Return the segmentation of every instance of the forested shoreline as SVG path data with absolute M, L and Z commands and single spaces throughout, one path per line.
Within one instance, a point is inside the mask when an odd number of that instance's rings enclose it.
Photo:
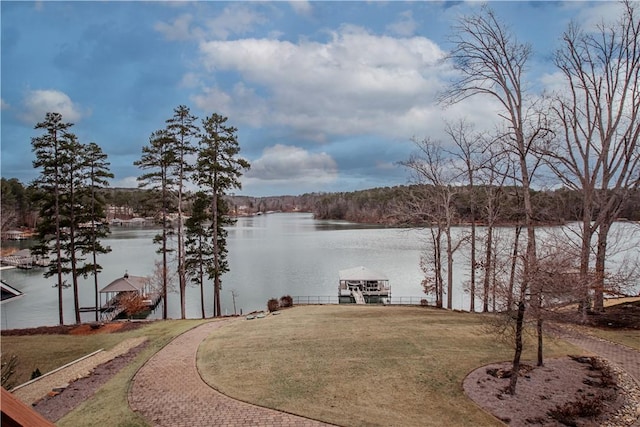
M 232 215 L 252 215 L 269 212 L 310 212 L 317 219 L 338 220 L 387 226 L 429 226 L 430 220 L 425 215 L 408 215 L 405 208 L 414 193 L 434 188 L 424 185 L 408 185 L 406 186 L 382 187 L 350 192 L 322 193 L 260 197 L 244 196 L 226 196 Z M 17 228 L 31 228 L 37 217 L 37 203 L 39 191 L 35 186 L 26 186 L 14 178 L 2 178 L 1 198 L 2 206 L 2 232 Z M 532 191 L 532 197 L 535 201 L 535 220 L 540 225 L 553 225 L 579 221 L 582 215 L 582 200 L 579 192 L 567 189 Z M 107 205 L 111 207 L 110 215 L 123 219 L 138 217 L 157 217 L 159 213 L 153 202 L 153 195 L 150 190 L 131 188 L 106 188 L 101 191 Z M 497 188 L 477 187 L 472 190 L 467 186 L 457 187 L 453 200 L 455 211 L 455 224 L 483 223 L 482 210 L 486 207 L 487 195 Z M 501 187 L 499 223 L 505 225 L 517 224 L 524 219 L 520 204 L 522 188 L 512 187 Z M 628 193 L 623 203 L 618 220 L 640 221 L 640 189 Z M 185 215 L 189 216 L 194 194 L 187 194 Z

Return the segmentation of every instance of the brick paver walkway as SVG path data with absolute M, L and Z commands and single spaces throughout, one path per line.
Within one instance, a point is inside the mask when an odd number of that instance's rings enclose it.
M 572 328 L 563 326 L 559 324 L 551 324 L 547 326 L 547 331 L 552 335 L 560 338 L 597 355 L 617 365 L 625 371 L 640 385 L 640 351 L 628 347 L 582 333 Z M 632 427 L 640 427 L 640 418 L 638 418 Z
M 196 354 L 200 343 L 214 330 L 230 321 L 216 321 L 201 325 L 179 336 L 152 357 L 135 375 L 129 394 L 129 403 L 132 409 L 140 413 L 154 426 L 190 427 L 229 426 L 270 426 L 274 427 L 295 426 L 326 426 L 327 424 L 234 400 L 212 389 L 201 379 L 196 366 Z
M 633 349 L 629 347 L 591 336 L 570 328 L 564 327 L 559 324 L 549 324 L 547 330 L 551 334 L 602 357 L 607 360 L 616 364 L 634 378 L 637 383 L 640 384 L 640 351 Z

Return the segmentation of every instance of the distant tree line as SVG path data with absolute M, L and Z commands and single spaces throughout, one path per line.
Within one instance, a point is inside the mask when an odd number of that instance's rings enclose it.
M 428 185 L 415 185 L 372 188 L 349 192 L 321 193 L 260 197 L 232 195 L 223 196 L 229 206 L 229 215 L 233 216 L 272 212 L 311 212 L 317 220 L 339 220 L 388 226 L 425 226 L 432 222 L 428 216 L 402 214 L 398 208 L 411 202 L 412 194 L 421 190 L 434 189 Z M 501 225 L 517 224 L 523 220 L 521 203 L 523 190 L 519 187 L 458 186 L 452 200 L 455 211 L 455 225 L 468 225 L 474 220 L 480 224 L 485 223 L 478 210 L 488 205 L 488 193 L 497 192 L 501 208 L 494 221 Z M 537 225 L 557 225 L 578 221 L 582 218 L 584 205 L 580 191 L 566 188 L 551 190 L 530 190 L 534 201 L 535 221 Z M 26 228 L 33 226 L 38 215 L 37 209 L 38 189 L 34 186 L 25 186 L 15 178 L 8 179 L 2 178 L 2 211 L 3 231 L 13 228 Z M 125 219 L 132 217 L 157 217 L 158 211 L 154 201 L 154 191 L 138 188 L 103 188 L 97 190 L 104 199 L 107 206 L 120 209 L 118 218 Z M 616 220 L 640 221 L 640 189 L 631 189 L 623 200 Z M 183 202 L 184 215 L 191 216 L 196 194 L 187 192 Z M 177 213 L 176 209 L 171 209 L 170 213 Z
M 386 187 L 350 192 L 306 195 L 295 205 L 314 213 L 316 219 L 333 219 L 394 226 L 421 226 L 433 224 L 433 220 L 426 212 L 409 215 L 403 213 L 401 208 L 409 204 L 415 192 L 425 192 L 425 203 L 429 203 L 435 187 L 430 185 L 406 185 L 408 186 Z M 457 186 L 451 201 L 454 212 L 454 224 L 468 224 L 474 221 L 481 223 L 485 221 L 480 214 L 479 209 L 488 205 L 487 196 L 492 191 L 499 191 L 498 202 L 502 207 L 496 222 L 502 225 L 519 223 L 524 218 L 521 204 L 523 188 L 517 187 Z M 536 224 L 540 225 L 561 224 L 581 220 L 583 205 L 580 191 L 564 189 L 538 191 L 530 190 L 534 211 L 533 217 Z M 640 221 L 640 190 L 636 189 L 631 191 L 622 203 L 617 219 L 636 221 Z

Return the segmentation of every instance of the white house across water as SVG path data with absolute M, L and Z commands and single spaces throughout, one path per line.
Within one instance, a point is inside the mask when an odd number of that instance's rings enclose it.
M 391 301 L 391 291 L 388 277 L 384 274 L 372 270 L 362 266 L 339 271 L 339 303 L 374 304 L 385 304 Z

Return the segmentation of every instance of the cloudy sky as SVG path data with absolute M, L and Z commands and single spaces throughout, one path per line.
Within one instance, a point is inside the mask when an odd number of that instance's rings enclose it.
M 152 132 L 163 127 L 177 105 L 185 104 L 201 119 L 213 113 L 225 115 L 237 129 L 242 154 L 253 166 L 244 176 L 242 194 L 258 196 L 292 194 L 319 191 L 346 191 L 407 183 L 408 175 L 397 163 L 407 159 L 413 149 L 412 137 L 443 139 L 444 123 L 462 117 L 479 127 L 491 122 L 494 116 L 489 100 L 477 99 L 446 109 L 435 101 L 451 77 L 451 67 L 444 59 L 451 46 L 447 41 L 457 18 L 478 11 L 480 2 L 339 2 L 204 2 L 13 2 L 1 1 L 1 175 L 28 183 L 38 175 L 32 167 L 31 138 L 40 134 L 32 129 L 50 110 L 61 113 L 81 142 L 97 142 L 108 155 L 115 178 L 111 186 L 134 187 L 140 171 L 133 166 Z M 534 52 L 528 77 L 532 87 L 541 89 L 555 80 L 551 57 L 563 31 L 572 20 L 586 25 L 616 13 L 618 5 L 612 2 L 531 2 L 490 2 L 497 15 L 509 25 L 520 41 L 531 43 Z

